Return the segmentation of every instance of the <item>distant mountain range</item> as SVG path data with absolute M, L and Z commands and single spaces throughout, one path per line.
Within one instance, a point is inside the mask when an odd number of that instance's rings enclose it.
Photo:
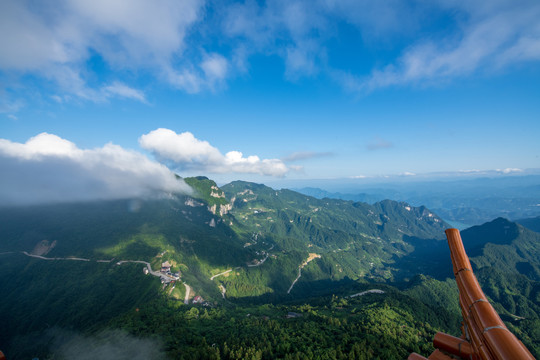
M 313 187 L 295 189 L 301 193 L 319 198 L 335 198 L 372 203 L 386 199 L 401 201 L 417 206 L 423 205 L 428 207 L 444 219 L 451 222 L 461 228 L 484 223 L 500 217 L 516 220 L 540 215 L 540 175 L 524 175 L 522 176 L 484 177 L 447 180 L 442 179 L 417 181 L 413 180 L 398 182 L 387 182 L 376 185 L 371 184 L 355 185 L 348 183 L 340 186 L 328 183 L 328 186 L 342 188 L 340 192 L 331 192 Z
M 386 292 L 386 303 L 374 302 L 376 297 L 349 301 L 383 311 L 389 307 L 405 318 L 420 318 L 446 331 L 458 330 L 457 294 L 444 232 L 449 226 L 434 212 L 423 206 L 416 207 L 405 202 L 385 200 L 370 203 L 325 197 L 321 199 L 285 189 L 276 190 L 261 184 L 238 181 L 219 187 L 207 177 L 184 178 L 194 191 L 192 195 L 169 195 L 160 199 L 135 199 L 88 203 L 44 205 L 28 207 L 0 208 L 0 287 L 8 294 L 0 304 L 0 316 L 6 325 L 0 332 L 0 346 L 24 357 L 50 353 L 51 338 L 36 343 L 34 348 L 20 348 L 25 340 L 51 327 L 72 328 L 78 331 L 119 327 L 139 336 L 142 328 L 163 335 L 165 330 L 156 326 L 158 317 L 174 308 L 184 318 L 168 325 L 174 327 L 202 311 L 181 304 L 196 302 L 215 308 L 229 309 L 226 316 L 236 318 L 248 308 L 250 312 L 269 314 L 268 304 L 273 303 L 297 313 L 299 304 L 313 304 L 315 311 L 325 312 L 327 302 L 332 301 L 335 308 L 360 309 L 330 295 L 346 296 L 377 286 Z M 538 355 L 540 301 L 540 235 L 508 220 L 500 219 L 462 231 L 464 243 L 481 285 L 515 332 Z M 225 338 L 214 337 L 222 354 L 226 351 Z M 193 351 L 205 349 L 198 339 L 189 345 Z M 172 338 L 165 341 L 171 355 L 177 346 Z M 160 271 L 164 262 L 179 279 Z M 208 321 L 224 321 L 215 313 L 207 313 Z M 155 274 L 143 275 L 147 262 Z M 144 320 L 137 315 L 139 307 L 144 313 Z
M 536 232 L 540 232 L 540 216 L 537 217 L 525 219 L 520 219 L 516 221 L 518 223 L 522 225 L 527 228 Z

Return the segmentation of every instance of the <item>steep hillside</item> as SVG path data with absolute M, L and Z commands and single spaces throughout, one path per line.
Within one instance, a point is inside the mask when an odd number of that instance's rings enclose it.
M 243 266 L 255 256 L 252 249 L 243 248 L 244 241 L 226 224 L 223 218 L 210 212 L 207 204 L 200 200 L 184 196 L 174 198 L 155 200 L 129 200 L 72 204 L 47 205 L 19 208 L 0 209 L 0 227 L 1 231 L 0 252 L 26 252 L 51 258 L 77 257 L 92 260 L 136 260 L 150 262 L 154 270 L 159 271 L 162 262 L 168 261 L 173 264 L 173 270 L 181 272 L 183 281 L 195 287 L 196 292 L 207 297 L 221 298 L 219 288 L 208 279 L 215 273 L 231 267 Z
M 533 280 L 540 281 L 540 234 L 531 231 L 518 224 L 514 223 L 502 218 L 498 218 L 493 221 L 480 226 L 476 226 L 463 231 L 462 236 L 465 248 L 470 258 L 473 265 L 476 269 L 491 267 L 506 273 L 522 274 Z
M 493 302 L 495 308 L 511 329 L 538 358 L 540 354 L 538 343 L 540 336 L 540 235 L 506 219 L 499 218 L 491 222 L 462 231 L 463 242 L 483 291 Z
M 209 211 L 215 214 L 219 214 L 221 216 L 227 214 L 230 209 L 230 205 L 223 192 L 214 181 L 202 176 L 197 177 L 185 178 L 184 181 L 191 186 L 194 191 L 193 197 L 202 200 L 208 207 Z
M 318 199 L 288 190 L 275 190 L 263 185 L 238 181 L 222 187 L 232 207 L 230 213 L 235 219 L 233 229 L 240 234 L 251 235 L 251 240 L 244 246 L 256 249 L 261 256 L 252 266 L 264 260 L 264 266 L 251 267 L 234 278 L 222 280 L 227 288 L 234 289 L 230 296 L 242 296 L 243 292 L 255 291 L 261 293 L 272 291 L 292 293 L 293 287 L 302 276 L 301 281 L 338 280 L 347 277 L 354 279 L 367 278 L 385 281 L 398 277 L 413 275 L 417 272 L 415 265 L 399 261 L 415 249 L 414 241 L 420 241 L 426 244 L 437 244 L 443 237 L 445 224 L 441 219 L 424 207 L 414 208 L 403 202 L 383 201 L 373 205 L 334 199 Z M 241 288 L 246 283 L 250 284 L 249 288 Z

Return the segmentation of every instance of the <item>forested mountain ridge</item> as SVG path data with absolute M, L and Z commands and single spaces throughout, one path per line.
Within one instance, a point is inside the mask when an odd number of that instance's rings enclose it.
M 316 221 L 319 226 L 339 229 L 351 233 L 361 229 L 371 236 L 381 232 L 389 237 L 398 238 L 401 234 L 426 238 L 442 238 L 439 231 L 447 225 L 439 217 L 424 207 L 412 207 L 406 203 L 386 200 L 370 205 L 366 203 L 327 198 L 323 199 L 318 199 L 285 189 L 277 190 L 258 184 L 236 181 L 222 187 L 224 191 L 236 210 L 235 214 L 245 217 L 250 215 L 248 210 L 252 210 L 256 217 L 254 221 L 275 220 L 274 215 L 287 215 L 296 214 L 296 219 L 291 219 L 293 224 L 305 220 L 309 222 Z M 265 215 L 271 218 L 264 219 Z
M 462 236 L 465 248 L 475 269 L 480 270 L 485 267 L 494 267 L 505 273 L 512 273 L 524 275 L 532 280 L 540 281 L 540 234 L 532 231 L 516 223 L 507 220 L 503 218 L 498 218 L 493 221 L 480 226 L 475 226 L 463 231 Z
M 253 285 L 269 281 L 274 268 L 279 270 L 281 278 L 288 280 L 282 284 L 274 283 L 274 291 L 282 292 L 287 289 L 297 274 L 298 267 L 312 254 L 320 256 L 302 270 L 303 280 L 317 281 L 326 279 L 337 280 L 347 277 L 354 279 L 366 277 L 373 279 L 385 280 L 393 278 L 401 270 L 394 267 L 396 260 L 412 252 L 414 248 L 409 239 L 422 239 L 429 243 L 435 243 L 443 238 L 445 224 L 441 219 L 424 207 L 413 208 L 407 204 L 386 200 L 373 205 L 336 199 L 318 199 L 285 189 L 275 190 L 264 185 L 237 181 L 221 187 L 231 205 L 230 215 L 235 217 L 233 229 L 238 233 L 251 234 L 252 238 L 246 245 L 271 255 L 264 267 L 250 269 L 249 283 Z M 234 278 L 220 279 L 235 289 Z M 239 289 L 230 295 L 243 295 Z
M 194 189 L 191 195 L 176 195 L 154 200 L 120 200 L 104 202 L 44 205 L 13 208 L 0 208 L 1 235 L 0 252 L 21 251 L 51 257 L 77 257 L 98 260 L 135 260 L 151 262 L 156 271 L 165 259 L 173 263 L 173 269 L 182 273 L 182 280 L 190 284 L 194 292 L 219 301 L 224 286 L 229 297 L 258 296 L 267 293 L 285 294 L 292 291 L 292 284 L 296 280 L 299 285 L 306 281 L 353 279 L 366 277 L 383 280 L 391 278 L 400 270 L 392 267 L 396 257 L 401 258 L 415 249 L 408 240 L 413 237 L 431 242 L 442 237 L 444 222 L 424 207 L 416 208 L 403 203 L 385 201 L 371 205 L 331 199 L 320 200 L 288 190 L 275 190 L 263 185 L 244 182 L 234 182 L 220 188 L 211 180 L 205 177 L 183 179 Z M 230 272 L 214 280 L 209 278 L 226 271 Z
M 204 177 L 184 179 L 195 190 L 189 195 L 177 195 L 155 200 L 122 200 L 88 203 L 44 205 L 14 208 L 0 208 L 2 227 L 0 251 L 24 251 L 50 257 L 78 257 L 99 260 L 109 259 L 150 261 L 156 270 L 162 261 L 169 260 L 197 292 L 211 298 L 222 298 L 218 285 L 225 286 L 231 297 L 256 296 L 266 293 L 286 293 L 298 275 L 299 268 L 307 260 L 301 280 L 338 280 L 347 277 L 356 279 L 367 276 L 373 279 L 391 279 L 399 269 L 391 268 L 395 257 L 402 257 L 415 249 L 408 240 L 412 237 L 432 242 L 442 237 L 445 223 L 424 207 L 416 208 L 403 203 L 385 201 L 371 205 L 331 199 L 320 200 L 288 190 L 275 190 L 262 185 L 237 181 L 219 188 L 212 180 Z M 212 282 L 208 278 L 233 268 L 237 269 Z
M 0 349 L 15 350 L 14 359 L 61 352 L 50 348 L 50 338 L 35 342 L 35 348 L 20 347 L 31 337 L 38 337 L 51 326 L 89 332 L 120 328 L 137 337 L 155 336 L 162 340 L 166 355 L 178 358 L 200 358 L 201 353 L 216 359 L 295 357 L 347 358 L 402 357 L 410 351 L 430 352 L 433 333 L 440 330 L 458 335 L 460 314 L 456 307 L 458 296 L 451 272 L 449 256 L 443 230 L 448 226 L 427 208 L 386 200 L 372 205 L 335 199 L 317 199 L 288 190 L 276 190 L 260 184 L 236 182 L 220 187 L 206 177 L 184 179 L 194 189 L 190 195 L 169 195 L 159 199 L 47 205 L 19 208 L 0 208 L 0 284 L 9 294 L 0 306 L 0 313 L 8 328 L 1 333 Z M 464 242 L 480 282 L 498 310 L 530 348 L 540 337 L 534 330 L 538 325 L 538 239 L 534 233 L 501 218 L 493 222 L 463 232 Z M 157 273 L 163 262 L 169 262 L 173 273 L 179 273 L 179 280 L 160 285 L 159 279 L 143 274 L 144 265 L 125 261 L 148 261 Z M 191 304 L 197 295 L 206 306 Z M 372 288 L 377 292 L 350 298 Z M 313 345 L 297 347 L 307 339 Z M 337 341 L 332 334 L 338 334 L 343 341 Z M 281 341 L 273 337 L 278 330 Z

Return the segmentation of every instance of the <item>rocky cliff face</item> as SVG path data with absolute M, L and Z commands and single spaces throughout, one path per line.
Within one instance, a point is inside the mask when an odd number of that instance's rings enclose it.
M 208 206 L 208 211 L 215 215 L 223 216 L 227 214 L 233 209 L 233 205 L 230 203 L 226 204 L 221 204 L 218 206 L 217 204 L 211 205 L 213 206 Z

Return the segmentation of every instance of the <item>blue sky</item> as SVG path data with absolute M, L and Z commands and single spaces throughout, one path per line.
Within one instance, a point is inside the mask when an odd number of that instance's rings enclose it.
M 296 179 L 342 178 L 498 169 L 513 172 L 540 167 L 540 3 L 536 1 L 495 0 L 489 1 L 442 0 L 428 1 L 306 0 L 260 1 L 104 1 L 62 0 L 54 2 L 5 0 L 0 3 L 0 153 L 5 169 L 22 174 L 36 167 L 48 168 L 49 162 L 62 163 L 70 169 L 74 181 L 105 181 L 105 187 L 115 188 L 118 174 L 134 174 L 142 162 L 162 175 L 167 168 L 184 176 L 203 174 L 222 182 L 239 179 L 267 182 Z M 107 181 L 89 173 L 90 157 L 94 173 L 113 174 Z M 14 175 L 1 181 L 5 187 L 21 181 Z M 46 188 L 54 187 L 54 176 L 45 175 L 51 179 Z M 141 178 L 142 187 L 152 181 Z

